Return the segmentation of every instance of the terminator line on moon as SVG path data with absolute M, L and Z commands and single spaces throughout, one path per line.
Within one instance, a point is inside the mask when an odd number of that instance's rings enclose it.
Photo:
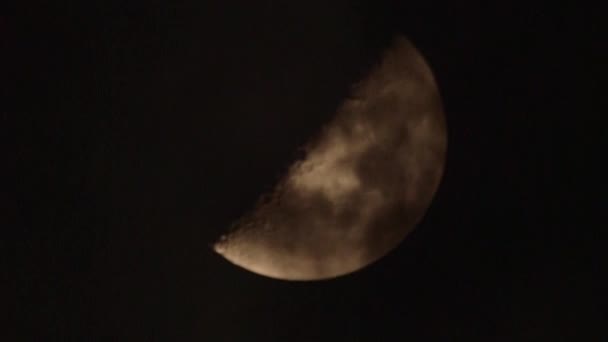
M 269 196 L 265 196 L 252 211 L 236 222 L 213 246 L 214 250 L 232 263 L 260 275 L 287 280 L 316 280 L 335 277 L 356 271 L 379 259 L 397 246 L 423 217 L 439 185 L 443 170 L 447 145 L 446 129 L 439 93 L 430 69 L 420 54 L 406 38 L 398 37 L 384 55 L 381 62 L 354 88 L 350 97 L 344 101 L 334 118 L 306 148 L 306 156 L 292 165 Z

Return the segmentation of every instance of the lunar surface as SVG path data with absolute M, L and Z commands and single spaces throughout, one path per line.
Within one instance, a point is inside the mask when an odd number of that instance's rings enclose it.
M 423 217 L 438 187 L 443 172 L 447 143 L 445 123 L 439 93 L 430 69 L 420 54 L 407 39 L 399 36 L 385 53 L 382 59 L 366 78 L 355 86 L 334 117 L 306 147 L 305 157 L 292 165 L 270 194 L 265 195 L 251 212 L 240 219 L 213 246 L 214 250 L 232 263 L 255 273 L 274 278 L 289 280 L 316 280 L 335 277 L 356 271 L 379 259 L 397 246 Z

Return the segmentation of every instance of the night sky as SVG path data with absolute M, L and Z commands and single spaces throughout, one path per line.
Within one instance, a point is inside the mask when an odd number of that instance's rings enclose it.
M 0 125 L 5 186 L 1 215 L 3 268 L 2 277 L 5 341 L 422 341 L 434 340 L 533 341 L 606 341 L 608 312 L 602 300 L 605 290 L 605 223 L 594 223 L 589 212 L 606 207 L 599 196 L 606 180 L 590 163 L 606 154 L 597 150 L 602 129 L 593 92 L 600 91 L 599 66 L 606 60 L 601 29 L 591 20 L 598 12 L 591 8 L 536 7 L 465 2 L 351 1 L 150 1 L 25 2 L 0 12 L 0 60 L 1 64 Z M 397 34 L 405 34 L 426 58 L 435 75 L 442 96 L 449 136 L 445 176 L 424 220 L 395 251 L 364 270 L 333 280 L 305 283 L 272 280 L 239 269 L 212 252 L 210 244 L 255 203 L 302 153 L 302 146 L 330 119 L 355 82 L 362 78 Z

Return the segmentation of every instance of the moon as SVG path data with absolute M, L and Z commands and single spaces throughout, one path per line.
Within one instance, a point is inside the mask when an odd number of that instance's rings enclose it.
M 384 53 L 380 61 L 365 78 L 353 87 L 350 96 L 343 102 L 330 122 L 305 147 L 305 157 L 292 164 L 270 194 L 263 195 L 253 210 L 234 223 L 229 230 L 214 243 L 213 249 L 231 263 L 257 274 L 277 279 L 302 281 L 332 278 L 360 270 L 389 253 L 411 232 L 423 217 L 439 185 L 443 172 L 447 147 L 446 126 L 438 88 L 429 67 L 422 56 L 405 37 L 399 36 Z

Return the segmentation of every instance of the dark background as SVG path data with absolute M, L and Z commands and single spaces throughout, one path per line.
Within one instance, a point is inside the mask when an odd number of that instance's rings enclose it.
M 3 289 L 7 341 L 401 341 L 456 340 L 513 341 L 606 341 L 607 312 L 602 297 L 605 286 L 605 221 L 592 221 L 590 213 L 605 206 L 605 177 L 590 163 L 601 158 L 598 97 L 605 36 L 598 24 L 599 10 L 585 7 L 562 8 L 501 3 L 385 1 L 153 1 L 22 2 L 17 6 L 4 6 L 0 17 L 2 165 L 5 182 L 2 210 Z M 423 222 L 394 252 L 362 271 L 326 282 L 292 283 L 264 278 L 238 269 L 212 253 L 208 245 L 253 203 L 301 153 L 301 147 L 335 111 L 353 83 L 362 77 L 397 33 L 409 36 L 433 68 L 444 102 L 449 138 L 445 178 Z

